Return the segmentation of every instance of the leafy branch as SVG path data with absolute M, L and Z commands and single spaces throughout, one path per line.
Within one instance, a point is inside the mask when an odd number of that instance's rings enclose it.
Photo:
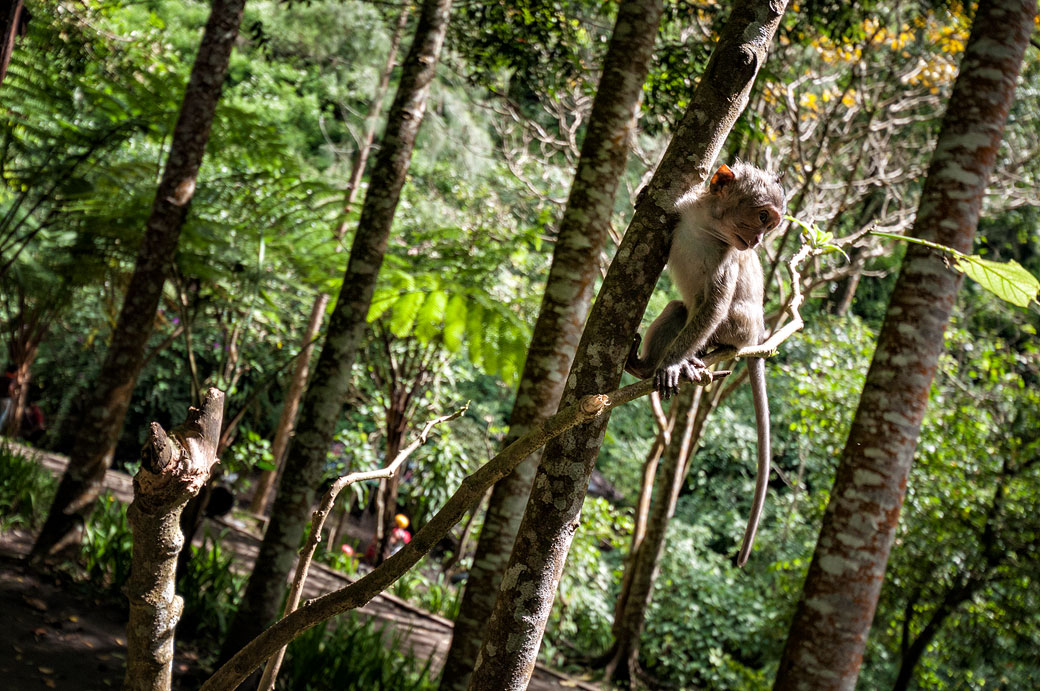
M 985 259 L 976 254 L 968 255 L 950 247 L 918 238 L 879 231 L 869 231 L 874 235 L 920 245 L 934 249 L 950 256 L 954 268 L 976 281 L 981 287 L 1001 299 L 1021 307 L 1029 307 L 1032 302 L 1037 302 L 1040 294 L 1040 281 L 1016 261 L 999 262 Z

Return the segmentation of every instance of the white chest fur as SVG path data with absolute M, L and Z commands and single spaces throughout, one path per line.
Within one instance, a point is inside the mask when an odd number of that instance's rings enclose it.
M 711 219 L 701 218 L 704 213 L 695 208 L 688 208 L 683 211 L 675 229 L 668 260 L 668 268 L 674 282 L 687 306 L 694 309 L 703 301 L 705 292 L 715 280 L 715 275 L 723 261 L 724 254 L 733 250 L 728 245 L 712 235 L 707 229 Z

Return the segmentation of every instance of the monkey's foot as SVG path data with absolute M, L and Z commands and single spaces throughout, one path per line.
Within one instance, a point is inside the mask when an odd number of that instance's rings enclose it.
M 661 397 L 666 399 L 677 393 L 681 382 L 686 381 L 698 383 L 706 383 L 712 381 L 712 374 L 701 360 L 695 357 L 689 357 L 675 364 L 663 366 L 656 371 L 654 379 L 654 387 Z

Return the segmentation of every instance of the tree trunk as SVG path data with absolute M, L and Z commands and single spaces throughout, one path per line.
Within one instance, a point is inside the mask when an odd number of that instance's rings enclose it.
M 4 80 L 13 52 L 15 37 L 24 31 L 21 26 L 24 9 L 22 0 L 7 0 L 0 11 L 0 84 Z
M 962 583 L 958 584 L 946 593 L 942 601 L 934 612 L 921 632 L 906 649 L 901 658 L 897 678 L 893 686 L 893 691 L 906 691 L 913 679 L 913 673 L 925 651 L 937 634 L 948 617 L 953 614 L 959 605 L 971 599 L 982 582 L 969 578 Z
M 292 434 L 300 401 L 307 382 L 310 361 L 314 348 L 314 342 L 320 329 L 329 298 L 328 294 L 321 292 L 315 299 L 301 342 L 301 350 L 297 358 L 274 437 L 271 450 L 273 461 L 276 466 L 281 466 Z M 256 514 L 265 514 L 268 503 L 278 472 L 277 468 L 272 470 L 264 470 L 258 480 L 250 505 L 250 511 Z
M 666 418 L 660 407 L 660 397 L 654 392 L 650 397 L 658 427 L 658 433 L 644 463 L 639 497 L 635 510 L 630 548 L 624 564 L 621 586 L 615 608 L 611 634 L 617 638 L 622 618 L 631 589 L 634 566 L 650 520 L 651 503 L 659 462 L 671 439 L 671 433 L 679 411 L 679 406 L 673 403 Z
M 314 341 L 319 331 L 330 296 L 322 291 L 316 297 L 309 320 L 302 339 L 300 357 L 294 370 L 272 445 L 272 455 L 277 466 L 281 467 L 292 433 L 299 406 L 307 381 L 309 363 L 313 350 Z M 343 219 L 336 229 L 335 238 L 337 242 L 341 241 L 347 230 L 347 216 L 357 196 L 362 178 L 372 146 L 375 129 L 392 73 L 397 61 L 398 49 L 409 13 L 406 6 L 400 12 L 391 41 L 387 57 L 377 88 L 365 119 L 365 129 L 353 162 L 343 214 Z M 249 509 L 256 514 L 265 514 L 279 470 L 263 471 L 260 477 Z
M 943 342 L 944 332 L 962 278 L 938 252 L 912 244 L 906 253 L 837 474 L 810 569 L 780 663 L 774 689 L 850 689 L 854 688 L 895 531 L 916 443 Z M 970 253 L 981 204 L 999 146 L 1037 6 L 1035 0 L 981 0 L 922 193 L 913 235 Z
M 276 495 L 270 522 L 243 600 L 221 653 L 225 659 L 258 634 L 276 617 L 286 582 L 324 470 L 325 458 L 350 385 L 351 373 L 393 221 L 447 27 L 451 0 L 425 0 L 411 49 L 403 65 L 402 74 L 352 246 L 350 258 L 316 369 L 303 400 L 300 423 L 284 467 L 281 489 Z
M 214 0 L 174 130 L 167 160 L 112 339 L 96 383 L 90 393 L 78 427 L 70 459 L 46 521 L 33 549 L 34 558 L 47 556 L 75 537 L 73 531 L 91 511 L 112 458 L 137 377 L 144 361 L 158 303 L 177 248 L 181 228 L 186 218 L 234 43 L 241 21 L 245 0 Z
M 704 180 L 730 128 L 745 106 L 748 94 L 787 2 L 758 3 L 745 0 L 737 2 L 670 146 L 636 209 L 635 215 L 606 277 L 578 347 L 563 399 L 566 406 L 584 395 L 613 390 L 618 383 L 638 324 L 665 262 L 670 235 L 665 220 L 679 196 Z M 556 439 L 546 448 L 521 525 L 507 570 L 515 576 L 503 583 L 478 660 L 470 688 L 480 691 L 499 691 L 524 688 L 529 680 L 556 589 L 607 422 L 606 415 Z
M 699 430 L 695 430 L 698 418 L 703 425 L 704 416 L 697 416 L 704 388 L 687 386 L 680 393 L 676 405 L 684 424 L 681 435 L 672 435 L 657 477 L 656 487 L 644 537 L 626 572 L 631 571 L 629 591 L 623 603 L 619 605 L 614 627 L 616 641 L 613 659 L 607 664 L 607 680 L 626 680 L 633 678 L 638 662 L 640 637 L 644 626 L 645 615 L 650 603 L 668 525 L 674 514 L 679 491 L 685 476 L 686 460 L 690 455 L 699 436 Z
M 142 466 L 134 478 L 134 498 L 126 513 L 133 535 L 132 569 L 126 592 L 130 604 L 127 630 L 127 663 L 123 688 L 128 691 L 168 691 L 171 687 L 175 629 L 183 609 L 183 599 L 175 593 L 176 566 L 178 555 L 185 543 L 179 524 L 179 517 L 189 499 L 203 488 L 216 462 L 224 399 L 222 391 L 212 388 L 207 393 L 200 409 L 190 408 L 186 421 L 167 435 L 157 423 L 152 423 L 149 439 L 142 453 Z
M 568 202 L 562 221 L 547 283 L 509 423 L 506 446 L 557 411 L 590 302 L 602 251 L 613 210 L 617 187 L 626 164 L 629 142 L 663 7 L 661 0 L 628 0 L 621 4 L 589 121 Z M 534 454 L 494 487 L 462 600 L 440 685 L 441 690 L 466 690 L 531 488 L 539 454 Z

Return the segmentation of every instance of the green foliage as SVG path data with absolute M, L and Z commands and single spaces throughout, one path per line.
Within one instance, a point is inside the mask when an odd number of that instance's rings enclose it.
M 392 587 L 392 593 L 430 612 L 452 619 L 456 618 L 461 602 L 462 590 L 449 582 L 444 573 L 439 571 L 432 578 L 422 566 L 426 563 L 425 560 L 402 576 Z
M 389 632 L 385 626 L 377 626 L 371 618 L 363 620 L 352 612 L 332 623 L 326 622 L 306 631 L 290 645 L 277 688 L 295 691 L 324 691 L 329 688 L 347 691 L 422 691 L 435 689 L 436 685 L 430 676 L 430 658 L 422 665 L 410 650 L 406 650 L 406 644 L 400 632 Z
M 271 441 L 260 437 L 257 433 L 248 429 L 230 448 L 222 458 L 222 462 L 227 463 L 227 473 L 239 473 L 254 468 L 267 471 L 275 470 L 276 466 L 271 450 Z
M 30 530 L 40 527 L 45 517 L 57 487 L 56 478 L 34 459 L 26 457 L 12 449 L 9 444 L 3 443 L 0 447 L 0 531 L 8 531 L 18 528 Z
M 219 541 L 207 537 L 202 546 L 191 545 L 192 555 L 177 582 L 177 591 L 184 599 L 183 619 L 178 626 L 178 632 L 195 640 L 200 639 L 220 644 L 224 639 L 245 587 L 247 575 L 233 570 L 234 554 L 221 548 Z
M 129 580 L 132 561 L 132 535 L 126 515 L 126 506 L 106 491 L 100 496 L 95 510 L 91 515 L 85 526 L 81 553 L 81 560 L 87 576 L 93 583 L 118 590 Z

